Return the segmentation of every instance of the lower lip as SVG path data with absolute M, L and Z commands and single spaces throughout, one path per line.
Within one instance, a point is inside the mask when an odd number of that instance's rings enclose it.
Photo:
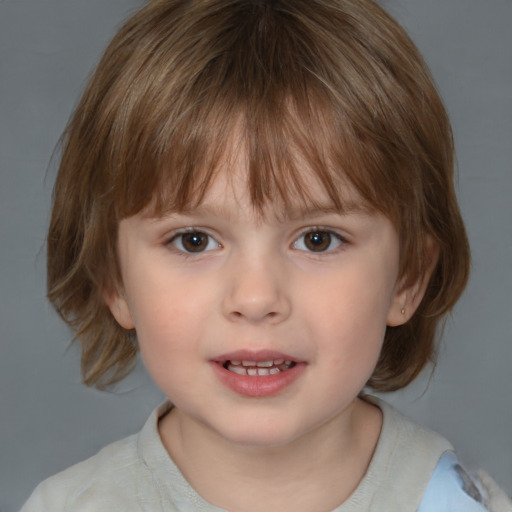
M 211 362 L 212 367 L 216 375 L 224 385 L 236 393 L 249 397 L 270 397 L 278 394 L 295 382 L 305 369 L 306 363 L 298 363 L 291 368 L 274 375 L 258 376 L 249 376 L 237 374 L 226 369 L 220 364 L 215 362 Z

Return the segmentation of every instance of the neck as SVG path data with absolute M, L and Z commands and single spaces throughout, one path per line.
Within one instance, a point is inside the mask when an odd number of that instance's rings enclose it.
M 367 469 L 379 437 L 382 421 L 380 409 L 367 403 L 357 400 L 344 411 L 313 431 L 283 446 L 269 447 L 253 447 L 235 444 L 213 433 L 199 423 L 175 409 L 162 419 L 159 426 L 161 436 L 165 447 L 187 480 L 202 497 L 211 503 L 226 510 L 241 512 L 253 512 L 268 509 L 287 511 L 319 512 L 332 510 L 345 501 L 359 484 Z

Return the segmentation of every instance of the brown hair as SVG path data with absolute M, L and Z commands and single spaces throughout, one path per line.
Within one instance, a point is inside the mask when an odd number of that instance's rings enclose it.
M 400 26 L 371 0 L 153 0 L 130 18 L 114 37 L 92 77 L 64 135 L 62 159 L 54 191 L 54 202 L 48 238 L 48 295 L 58 312 L 75 329 L 82 346 L 82 370 L 85 384 L 103 386 L 117 381 L 129 371 L 137 350 L 132 334 L 117 325 L 104 301 L 105 292 L 120 284 L 116 250 L 118 221 L 151 206 L 155 214 L 200 203 L 228 145 L 235 125 L 241 126 L 248 153 L 249 188 L 254 205 L 261 209 L 266 202 L 295 196 L 311 201 L 297 161 L 301 160 L 320 181 L 337 207 L 342 208 L 342 192 L 348 180 L 369 207 L 383 213 L 393 221 L 401 240 L 401 275 L 405 280 L 420 277 L 428 262 L 428 239 L 439 244 L 439 259 L 419 309 L 405 325 L 387 328 L 382 354 L 368 386 L 378 390 L 396 390 L 412 381 L 434 354 L 436 326 L 460 296 L 468 277 L 469 249 L 453 186 L 454 163 L 451 128 L 443 106 L 419 52 Z

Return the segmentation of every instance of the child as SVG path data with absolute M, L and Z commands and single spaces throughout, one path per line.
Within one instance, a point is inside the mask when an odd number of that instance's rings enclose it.
M 82 343 L 82 367 L 85 384 L 105 387 L 127 374 L 139 349 L 151 376 L 168 398 L 138 434 L 107 447 L 93 457 L 40 484 L 22 511 L 289 511 L 469 512 L 512 510 L 508 500 L 488 477 L 469 478 L 446 440 L 407 419 L 381 401 L 362 394 L 364 387 L 387 392 L 407 386 L 433 357 L 435 328 L 459 298 L 468 278 L 469 250 L 453 187 L 453 149 L 449 122 L 421 56 L 401 28 L 370 0 L 152 0 L 127 22 L 111 43 L 88 86 L 67 131 L 48 238 L 48 283 L 50 299 Z

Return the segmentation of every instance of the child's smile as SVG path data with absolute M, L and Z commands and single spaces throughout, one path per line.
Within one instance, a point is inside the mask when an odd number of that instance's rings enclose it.
M 305 361 L 297 360 L 292 356 L 278 352 L 262 351 L 256 352 L 245 350 L 223 355 L 212 360 L 213 369 L 224 384 L 237 393 L 251 397 L 269 397 L 277 394 L 290 385 L 301 375 L 306 365 Z

